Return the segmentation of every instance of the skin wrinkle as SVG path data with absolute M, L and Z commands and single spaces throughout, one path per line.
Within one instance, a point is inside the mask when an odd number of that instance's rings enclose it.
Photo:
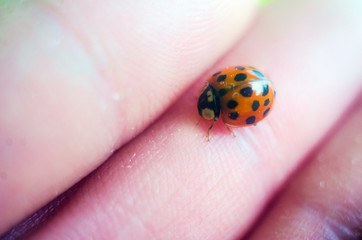
M 309 217 L 303 216 L 306 218 L 314 219 L 313 221 L 317 226 L 314 231 L 315 232 L 308 230 L 304 234 L 306 235 L 300 235 L 301 238 L 307 235 L 312 234 L 318 239 L 323 237 L 323 239 L 353 239 L 361 234 L 362 220 L 361 207 L 357 206 L 353 204 L 349 204 L 345 202 L 337 205 L 335 203 L 333 209 L 329 209 L 329 205 L 333 204 L 333 202 L 326 203 L 325 199 L 321 199 L 317 198 L 314 200 L 308 200 L 307 198 L 305 203 L 301 200 L 302 206 L 297 211 L 301 213 L 306 213 Z M 297 224 L 304 220 L 302 219 L 298 219 L 291 218 L 289 219 Z M 300 199 L 305 199 L 305 196 L 301 195 Z
M 360 202 L 359 206 L 353 203 L 348 203 L 344 202 L 343 205 L 335 207 L 334 212 L 328 216 L 326 216 L 323 222 L 323 228 L 322 232 L 325 237 L 328 237 L 329 234 L 333 234 L 333 235 L 338 237 L 338 239 L 357 239 L 362 236 L 362 205 Z
M 320 202 L 320 199 L 316 199 L 317 203 L 309 202 L 302 207 L 299 211 L 309 214 L 311 218 L 316 222 L 319 227 L 315 229 L 315 232 L 308 231 L 304 234 L 314 234 L 312 235 L 323 237 L 323 239 L 356 239 L 361 236 L 362 224 L 361 206 L 352 206 L 351 204 L 343 203 L 339 205 L 335 204 L 333 209 L 329 209 L 325 202 Z M 296 219 L 295 221 L 301 221 Z M 333 204 L 332 202 L 328 204 Z

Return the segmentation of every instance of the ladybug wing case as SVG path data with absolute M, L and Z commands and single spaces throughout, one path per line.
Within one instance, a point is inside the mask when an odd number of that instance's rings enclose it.
M 232 91 L 228 91 L 225 95 L 220 98 L 222 113 L 221 111 L 221 116 L 224 123 L 229 126 L 234 126 L 241 127 L 250 125 L 255 124 L 265 118 L 269 112 L 271 107 L 273 103 L 274 95 L 273 91 L 270 91 L 270 83 L 268 80 L 264 81 L 247 82 L 237 86 Z

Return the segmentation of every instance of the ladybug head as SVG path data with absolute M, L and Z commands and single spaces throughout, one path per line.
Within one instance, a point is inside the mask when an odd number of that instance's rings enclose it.
M 220 100 L 216 93 L 215 89 L 210 85 L 206 83 L 198 100 L 198 111 L 200 116 L 207 120 L 212 120 L 217 121 L 220 114 Z

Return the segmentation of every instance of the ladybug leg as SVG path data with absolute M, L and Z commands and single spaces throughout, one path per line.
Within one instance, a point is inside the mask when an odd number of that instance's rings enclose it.
M 230 134 L 234 137 L 236 137 L 236 136 L 232 130 L 227 126 L 226 127 L 229 133 Z
M 208 142 L 210 137 L 209 136 L 210 131 L 213 127 L 215 125 L 216 121 L 215 120 L 209 128 L 207 132 L 206 139 L 207 137 L 207 140 Z
M 196 125 L 197 126 L 198 126 L 202 118 L 203 117 L 200 117 Z

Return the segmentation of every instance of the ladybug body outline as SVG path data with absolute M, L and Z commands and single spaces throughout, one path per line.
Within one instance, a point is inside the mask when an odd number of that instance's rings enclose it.
M 254 125 L 265 118 L 269 113 L 273 106 L 275 93 L 271 81 L 266 78 L 259 70 L 253 67 L 243 66 L 238 66 L 234 67 L 229 67 L 215 73 L 209 77 L 201 93 L 197 104 L 199 115 L 206 120 L 214 120 L 207 132 L 207 138 L 209 141 L 209 132 L 221 116 L 222 120 L 226 126 L 229 132 L 233 133 L 228 127 L 242 127 Z

